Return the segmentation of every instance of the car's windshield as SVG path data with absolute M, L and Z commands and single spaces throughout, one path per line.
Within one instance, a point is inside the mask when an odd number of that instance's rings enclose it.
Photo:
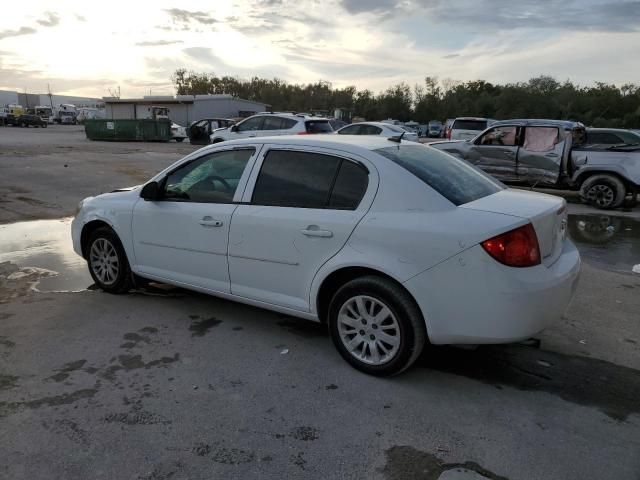
M 455 120 L 452 128 L 460 130 L 470 130 L 481 131 L 487 128 L 487 120 Z
M 466 162 L 443 152 L 427 146 L 402 144 L 397 146 L 383 148 L 375 150 L 375 152 L 391 160 L 413 174 L 457 206 L 479 199 L 497 192 L 505 188 L 501 183 L 478 170 Z
M 305 121 L 306 128 L 307 133 L 330 133 L 334 131 L 330 124 L 328 120 L 316 120 L 312 121 Z

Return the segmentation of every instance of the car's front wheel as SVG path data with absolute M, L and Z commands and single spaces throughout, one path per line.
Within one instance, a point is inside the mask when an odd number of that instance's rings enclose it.
M 88 265 L 91 276 L 98 287 L 107 292 L 112 293 L 123 293 L 128 291 L 132 286 L 132 277 L 127 257 L 123 247 L 118 237 L 113 230 L 107 227 L 101 227 L 91 233 L 86 248 Z
M 400 286 L 389 280 L 374 276 L 365 276 L 353 280 L 345 284 L 335 294 L 329 306 L 329 327 L 334 344 L 344 359 L 356 368 L 366 373 L 379 376 L 388 376 L 400 373 L 413 364 L 420 354 L 426 342 L 426 330 L 424 320 L 417 305 L 411 296 Z
M 606 174 L 598 174 L 587 178 L 581 186 L 580 193 L 582 200 L 600 209 L 613 209 L 621 206 L 624 201 L 626 194 L 626 189 L 624 184 L 617 176 Z

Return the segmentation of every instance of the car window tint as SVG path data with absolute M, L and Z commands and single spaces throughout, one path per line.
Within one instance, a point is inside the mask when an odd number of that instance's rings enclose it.
M 249 160 L 256 150 L 252 148 L 218 152 L 206 155 L 180 168 L 169 174 L 164 184 L 163 198 L 167 200 L 192 202 L 197 203 L 231 203 L 240 179 Z
M 431 187 L 454 204 L 461 205 L 495 193 L 503 189 L 503 185 L 464 161 L 431 147 L 424 146 L 402 145 L 374 150 L 375 151 L 407 170 Z
M 283 118 L 282 120 L 282 124 L 281 128 L 284 129 L 288 129 L 292 128 L 298 123 L 296 120 L 288 118 Z
M 368 184 L 368 172 L 364 167 L 348 160 L 343 160 L 330 197 L 329 207 L 339 209 L 356 209 L 366 191 Z
M 587 132 L 587 140 L 589 144 L 615 144 L 626 143 L 620 137 L 614 134 L 607 132 Z
M 339 134 L 348 135 L 356 135 L 359 133 L 361 126 L 359 125 L 353 125 L 342 128 L 338 132 Z
M 495 127 L 484 134 L 481 138 L 479 144 L 482 145 L 516 146 L 517 137 L 517 127 L 513 126 L 505 126 L 501 127 Z
M 363 135 L 379 135 L 382 131 L 382 129 L 376 126 L 372 125 L 363 125 L 360 134 Z
M 320 121 L 306 121 L 305 124 L 307 133 L 332 133 L 333 130 L 329 122 L 325 120 Z
M 463 130 L 471 130 L 480 131 L 484 130 L 487 126 L 487 120 L 455 120 L 452 125 L 452 129 Z
M 238 124 L 237 131 L 251 131 L 260 130 L 263 121 L 263 117 L 256 117 L 250 118 Z
M 261 130 L 278 130 L 283 128 L 283 119 L 280 117 L 265 117 L 262 125 Z
M 314 208 L 323 208 L 327 206 L 329 198 L 329 194 L 339 164 L 341 159 L 332 156 L 306 152 L 278 150 L 270 150 L 265 158 L 253 192 L 252 203 L 262 205 Z

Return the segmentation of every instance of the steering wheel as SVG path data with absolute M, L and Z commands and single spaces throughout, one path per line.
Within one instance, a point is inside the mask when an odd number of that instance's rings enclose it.
M 207 180 L 217 180 L 221 182 L 227 191 L 231 191 L 233 190 L 231 186 L 227 183 L 225 179 L 221 177 L 216 175 L 212 175 L 207 178 Z

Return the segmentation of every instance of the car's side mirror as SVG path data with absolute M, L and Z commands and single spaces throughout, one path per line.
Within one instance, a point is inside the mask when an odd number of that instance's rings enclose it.
M 147 201 L 154 201 L 159 199 L 160 195 L 160 190 L 158 182 L 152 181 L 154 182 L 147 183 L 142 189 L 140 193 L 140 197 Z
M 230 131 L 233 132 L 237 132 L 237 129 L 238 131 L 237 125 L 233 125 L 230 127 Z

